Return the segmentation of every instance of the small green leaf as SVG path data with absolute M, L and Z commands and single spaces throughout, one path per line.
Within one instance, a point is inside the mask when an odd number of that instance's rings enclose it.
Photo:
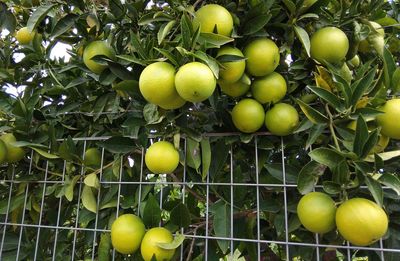
M 132 47 L 133 47 L 135 52 L 139 54 L 138 55 L 143 59 L 145 60 L 149 57 L 148 56 L 138 35 L 132 31 L 130 33 L 131 43 Z
M 387 173 L 379 176 L 378 181 L 379 182 L 392 189 L 400 196 L 400 180 L 398 176 L 393 174 L 389 174 Z
M 75 175 L 72 180 L 67 179 L 67 181 L 64 186 L 65 186 L 65 196 L 67 200 L 71 202 L 73 199 L 74 192 L 74 188 L 77 182 L 80 178 L 81 176 L 79 175 Z
M 383 161 L 386 161 L 400 156 L 400 150 L 396 150 L 396 151 L 385 152 L 377 154 Z M 374 162 L 375 160 L 374 155 L 369 155 L 364 159 L 368 162 Z
M 230 219 L 230 207 L 222 200 L 220 200 L 210 206 L 209 210 L 212 214 L 213 215 L 213 219 L 212 226 L 216 236 L 219 237 L 227 237 L 232 236 L 234 235 L 230 235 L 230 226 L 231 228 Z M 217 242 L 219 246 L 224 253 L 228 250 L 229 246 L 229 242 L 225 240 L 218 240 Z
M 326 123 L 329 121 L 327 117 L 309 105 L 299 99 L 296 99 L 296 101 L 300 107 L 303 112 L 309 120 L 315 124 L 321 124 Z
M 333 174 L 334 174 L 333 180 L 339 184 L 346 184 L 348 181 L 350 177 L 350 172 L 349 167 L 346 160 L 341 160 L 333 170 Z
M 202 43 L 209 43 L 218 47 L 234 41 L 234 39 L 223 35 L 212 33 L 200 33 L 199 38 L 199 42 Z
M 94 213 L 98 212 L 97 211 L 97 206 L 96 199 L 92 190 L 90 186 L 84 185 L 83 188 L 81 197 L 83 206 L 88 210 Z
M 297 184 L 297 188 L 300 193 L 304 195 L 312 191 L 315 186 L 317 183 L 320 176 L 322 176 L 325 171 L 326 168 L 327 167 L 315 161 L 311 161 L 305 165 L 301 170 L 298 176 Z
M 181 26 L 181 33 L 182 47 L 186 49 L 190 49 L 191 47 L 191 39 L 193 31 L 192 25 L 190 20 L 187 14 L 185 13 L 183 13 L 181 19 L 180 28 Z
M 329 103 L 333 108 L 339 112 L 341 112 L 344 110 L 343 105 L 343 101 L 331 92 L 326 90 L 326 89 L 318 87 L 315 87 L 309 86 L 309 89 L 317 95 L 322 99 Z
M 323 184 L 323 189 L 326 193 L 331 194 L 333 195 L 338 194 L 341 192 L 341 185 L 337 183 L 330 181 L 324 181 Z
M 130 62 L 144 66 L 145 66 L 148 64 L 142 60 L 130 55 L 116 55 L 116 57 L 126 61 Z
M 217 80 L 219 76 L 219 67 L 217 62 L 215 58 L 212 57 L 201 51 L 196 51 L 194 54 L 194 56 L 204 62 L 210 68 L 214 75 Z
M 42 156 L 49 159 L 55 159 L 60 158 L 56 155 L 52 154 L 40 149 L 33 147 L 29 147 L 38 153 Z
M 150 194 L 146 202 L 143 212 L 143 220 L 144 224 L 148 227 L 154 227 L 158 226 L 161 220 L 161 209 L 160 209 L 158 201 L 155 199 L 154 195 Z
M 187 207 L 187 206 L 182 203 L 180 203 L 175 207 L 173 208 L 170 214 L 170 221 L 174 224 L 181 228 L 187 228 L 190 224 L 190 213 Z
M 207 177 L 211 162 L 211 153 L 210 142 L 208 138 L 203 138 L 201 142 L 201 146 L 202 162 L 202 180 L 204 181 L 206 178 Z
M 157 35 L 158 44 L 161 45 L 163 41 L 168 34 L 175 25 L 176 23 L 177 22 L 173 20 L 166 23 L 164 23 L 160 28 Z
M 384 205 L 383 204 L 383 191 L 382 187 L 378 181 L 369 176 L 366 176 L 365 183 L 367 184 L 368 188 L 377 204 L 380 206 Z
M 187 148 L 186 163 L 189 167 L 194 168 L 197 172 L 199 168 L 201 163 L 201 153 L 199 145 L 199 142 L 196 141 L 190 138 L 187 138 Z
M 305 49 L 308 56 L 308 57 L 312 56 L 310 54 L 310 39 L 308 33 L 302 28 L 298 26 L 294 25 L 294 29 L 297 36 Z
M 269 13 L 262 13 L 250 19 L 245 23 L 244 24 L 243 31 L 243 35 L 250 35 L 255 33 L 259 31 L 264 28 L 272 17 L 272 15 L 269 11 Z
M 332 171 L 338 164 L 338 163 L 345 159 L 344 156 L 339 153 L 335 150 L 328 148 L 319 148 L 312 150 L 309 154 L 310 157 L 317 162 L 329 167 Z
M 379 134 L 378 129 L 376 129 L 371 132 L 370 132 L 368 137 L 362 149 L 361 158 L 365 158 L 377 144 L 379 139 Z
M 356 105 L 360 98 L 364 95 L 365 95 L 365 91 L 369 89 L 373 81 L 376 74 L 377 69 L 377 65 L 370 70 L 370 72 L 359 81 L 355 82 L 352 87 L 353 91 L 351 99 L 351 103 L 354 107 Z
M 14 211 L 16 209 L 24 204 L 25 194 L 24 192 L 23 194 L 22 194 L 15 196 L 12 197 L 10 202 L 10 206 L 8 206 L 8 200 L 4 200 L 0 201 L 0 214 L 5 215 L 7 212 L 7 207 L 8 209 L 8 213 L 10 213 Z
M 362 115 L 360 115 L 357 120 L 353 149 L 353 152 L 359 156 L 360 158 L 362 155 L 362 150 L 368 138 L 368 128 L 366 123 Z
M 51 35 L 54 39 L 55 38 L 61 35 L 67 31 L 73 26 L 74 26 L 75 22 L 75 21 L 80 17 L 74 14 L 68 14 L 62 18 L 57 22 L 52 31 Z
M 102 233 L 100 236 L 100 241 L 98 249 L 98 261 L 109 261 L 110 259 L 111 242 L 111 238 L 110 233 Z
M 135 144 L 134 140 L 127 137 L 116 136 L 108 139 L 102 142 L 99 142 L 98 145 L 113 153 L 127 153 L 133 150 L 135 146 Z
M 170 243 L 157 243 L 157 246 L 163 249 L 167 250 L 171 250 L 176 249 L 182 244 L 185 239 L 185 236 L 181 234 L 176 234 L 173 241 Z
M 389 88 L 392 87 L 392 77 L 396 69 L 396 63 L 394 59 L 392 54 L 390 52 L 385 46 L 384 48 L 383 54 L 384 66 L 384 76 L 385 86 Z
M 51 4 L 49 5 L 42 5 L 37 8 L 29 17 L 27 24 L 27 27 L 29 31 L 33 31 L 38 25 L 46 16 L 48 12 L 50 12 L 52 8 L 56 6 L 56 4 Z
M 93 173 L 88 175 L 87 175 L 85 179 L 84 180 L 84 184 L 85 184 L 90 187 L 92 187 L 96 189 L 98 189 L 100 188 L 100 184 L 97 174 Z
M 146 119 L 147 124 L 156 124 L 161 122 L 164 118 L 164 117 L 159 115 L 158 108 L 158 106 L 154 104 L 150 103 L 149 103 L 145 105 L 143 109 L 143 114 L 145 121 Z

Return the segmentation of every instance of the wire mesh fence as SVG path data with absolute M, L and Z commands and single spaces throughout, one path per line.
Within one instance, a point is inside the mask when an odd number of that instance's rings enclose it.
M 258 134 L 248 144 L 236 140 L 227 145 L 226 158 L 213 155 L 211 164 L 217 164 L 223 168 L 225 176 L 216 180 L 211 168 L 203 179 L 189 171 L 188 160 L 189 146 L 187 137 L 180 137 L 181 160 L 182 166 L 173 174 L 154 175 L 148 171 L 144 163 L 145 148 L 139 146 L 133 154 L 117 156 L 102 147 L 100 169 L 90 171 L 99 177 L 99 187 L 92 191 L 95 201 L 94 211 L 88 210 L 87 182 L 84 178 L 89 169 L 60 159 L 45 159 L 32 150 L 25 160 L 11 167 L 1 166 L 1 196 L 4 203 L 0 206 L 1 224 L 0 260 L 97 260 L 100 235 L 110 232 L 110 223 L 123 212 L 131 212 L 143 218 L 146 200 L 153 194 L 161 212 L 161 225 L 167 224 L 172 215 L 171 202 L 179 202 L 188 209 L 190 222 L 187 226 L 169 228 L 185 235 L 185 241 L 175 253 L 175 260 L 193 260 L 197 254 L 203 260 L 220 260 L 215 253 L 224 251 L 227 260 L 305 260 L 352 260 L 399 260 L 400 249 L 393 248 L 384 238 L 369 247 L 356 247 L 342 241 L 335 243 L 325 237 L 310 233 L 308 237 L 298 238 L 295 230 L 302 229 L 296 215 L 296 203 L 299 196 L 294 175 L 288 172 L 289 165 L 284 138 L 276 148 L 262 146 L 268 134 Z M 250 152 L 246 157 L 252 165 L 247 179 L 239 178 L 240 161 L 244 155 L 237 155 L 237 146 L 246 146 Z M 110 137 L 90 137 L 74 139 L 84 159 L 86 149 L 105 141 Z M 268 172 L 260 170 L 269 162 L 260 153 L 267 150 L 274 151 L 275 169 Z M 123 256 L 112 250 L 112 260 L 141 260 L 134 256 Z M 222 136 L 235 136 L 235 134 L 210 134 L 210 139 Z M 253 254 L 240 257 L 243 251 Z M 274 216 L 273 224 L 268 224 L 272 220 L 266 216 Z M 317 185 L 315 189 L 322 190 L 322 186 Z M 269 179 L 268 175 L 273 175 L 275 179 Z M 193 213 L 198 212 L 197 218 Z

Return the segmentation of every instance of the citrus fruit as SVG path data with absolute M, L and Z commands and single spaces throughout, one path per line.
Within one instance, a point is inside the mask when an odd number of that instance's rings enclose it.
M 386 233 L 388 226 L 388 218 L 383 209 L 374 202 L 363 198 L 354 198 L 346 201 L 338 207 L 336 214 L 336 225 L 339 232 L 343 237 L 351 243 L 358 246 L 366 246 L 371 244 L 378 240 Z
M 328 62 L 332 64 L 339 64 L 344 61 L 349 48 L 349 41 L 346 35 L 343 31 L 338 28 L 334 27 L 325 27 L 320 29 L 312 35 L 310 45 L 311 57 L 321 63 Z
M 196 12 L 194 22 L 193 22 L 196 29 L 200 24 L 200 32 L 205 33 L 213 33 L 215 29 L 215 31 L 219 34 L 226 36 L 230 36 L 233 29 L 233 20 L 231 15 L 227 9 L 219 5 L 215 4 L 208 4 L 203 6 Z
M 177 94 L 169 100 L 161 103 L 158 105 L 162 108 L 166 110 L 177 109 L 183 106 L 186 102 L 185 100 L 181 98 L 181 97 Z
M 280 58 L 279 49 L 275 43 L 271 40 L 267 38 L 260 38 L 254 40 L 247 45 L 244 50 L 244 56 L 247 58 L 246 63 L 246 69 L 249 74 L 253 76 L 264 76 L 273 72 L 279 64 Z
M 211 69 L 207 65 L 197 62 L 192 62 L 181 66 L 176 74 L 175 79 L 175 83 L 176 89 L 178 93 L 184 100 L 192 102 L 200 102 L 205 100 L 210 97 L 213 93 L 215 89 L 216 85 L 216 80 Z
M 172 233 L 168 230 L 162 227 L 155 227 L 157 228 L 152 228 L 146 232 L 143 238 L 141 245 L 141 250 L 142 258 L 146 261 L 151 261 L 154 255 L 155 260 L 160 261 L 167 261 L 171 260 L 175 252 L 175 249 L 165 249 L 158 246 L 159 243 L 172 243 L 173 239 Z
M 381 48 L 381 47 L 377 45 L 381 45 L 384 40 L 384 33 L 385 35 L 384 29 L 381 25 L 375 22 L 371 21 L 369 21 L 370 32 L 367 38 L 359 42 L 358 50 L 362 53 L 368 53 L 372 51 L 371 47 L 374 47 L 374 45 L 379 48 Z
M 249 77 L 245 74 L 243 74 L 241 78 L 237 82 L 231 83 L 227 83 L 223 80 L 218 80 L 218 83 L 223 93 L 224 93 L 232 97 L 239 97 L 247 93 L 250 88 L 251 81 Z
M 139 85 L 140 91 L 144 98 L 149 102 L 158 105 L 162 107 L 169 107 L 166 105 L 173 103 L 174 100 L 180 101 L 183 106 L 184 102 L 179 96 L 176 90 L 175 85 L 175 68 L 170 64 L 166 62 L 156 62 L 147 66 L 142 72 L 139 79 Z
M 263 106 L 258 102 L 253 99 L 247 98 L 240 101 L 236 104 L 232 110 L 232 120 L 236 128 L 242 132 L 247 133 L 252 133 L 256 131 L 262 127 L 264 120 L 265 114 Z
M 276 103 L 282 99 L 286 95 L 287 89 L 287 85 L 285 80 L 282 75 L 276 72 L 272 72 L 272 73 L 263 77 L 257 78 L 252 82 L 251 88 L 253 96 L 257 101 L 263 104 L 270 102 Z
M 140 245 L 145 234 L 145 227 L 142 221 L 138 216 L 131 214 L 125 214 L 118 217 L 113 223 L 111 227 L 111 241 L 113 246 L 119 253 L 126 254 L 131 254 L 135 252 L 139 249 Z
M 219 73 L 220 79 L 221 79 L 226 83 L 233 83 L 238 81 L 242 76 L 245 70 L 246 63 L 244 59 L 243 60 L 239 60 L 230 62 L 222 62 L 223 67 L 225 68 L 221 68 Z M 220 49 L 219 50 L 217 54 L 217 58 L 224 55 L 232 55 L 237 56 L 244 57 L 243 53 L 238 49 L 233 47 L 227 46 L 225 46 Z
M 298 113 L 294 107 L 288 104 L 284 103 L 276 103 L 271 109 L 266 112 L 265 119 L 265 124 L 267 128 L 272 134 L 280 136 L 285 136 L 293 133 L 299 122 L 299 118 Z
M 0 141 L 0 164 L 4 163 L 6 161 L 7 153 L 7 148 L 5 143 L 1 140 Z
M 6 162 L 11 163 L 17 162 L 21 160 L 24 156 L 25 155 L 25 151 L 20 147 L 17 147 L 12 144 L 13 143 L 17 141 L 15 137 L 12 133 L 8 133 L 1 136 L 0 137 L 0 138 L 4 143 L 6 145 L 7 151 Z
M 389 144 L 390 138 L 382 134 L 380 134 L 379 137 L 377 144 L 373 147 L 369 153 L 370 154 L 379 153 L 383 151 L 387 146 Z M 350 129 L 354 131 L 356 130 L 357 121 L 352 121 L 346 126 Z M 375 128 L 372 126 L 368 126 L 369 131 L 371 131 Z
M 90 148 L 85 151 L 84 162 L 85 165 L 88 166 L 96 168 L 100 167 L 101 163 L 101 152 L 96 148 Z
M 147 150 L 145 156 L 145 162 L 148 169 L 152 172 L 156 174 L 168 173 L 172 173 L 177 167 L 179 163 L 179 153 L 172 144 L 166 141 L 160 141 L 151 145 Z
M 33 39 L 35 35 L 35 33 L 34 31 L 30 32 L 27 27 L 23 27 L 17 31 L 15 36 L 17 40 L 20 44 L 29 44 Z
M 103 55 L 111 59 L 115 59 L 115 53 L 114 51 L 106 42 L 102 41 L 93 41 L 86 46 L 83 53 L 83 61 L 86 66 L 93 72 L 97 74 L 100 74 L 106 67 L 107 69 L 107 65 L 102 64 L 92 60 L 92 58 L 98 55 Z
M 379 115 L 376 117 L 378 125 L 379 126 L 381 127 L 381 133 L 386 136 L 390 138 L 396 139 L 400 139 L 400 99 L 391 99 L 386 102 L 383 106 L 378 109 L 383 112 L 385 113 Z
M 355 55 L 353 58 L 347 61 L 348 66 L 353 69 L 354 68 L 355 68 L 359 67 L 360 63 L 360 59 L 358 55 Z
M 335 228 L 335 219 L 336 207 L 335 203 L 331 197 L 326 194 L 319 192 L 311 192 L 302 197 L 299 202 L 297 206 L 297 213 L 300 221 L 305 228 L 310 231 L 316 233 L 326 233 L 330 231 Z

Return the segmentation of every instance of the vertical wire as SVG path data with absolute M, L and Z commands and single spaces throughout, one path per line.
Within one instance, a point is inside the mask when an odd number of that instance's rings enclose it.
M 231 144 L 230 151 L 230 193 L 230 209 L 231 213 L 230 218 L 230 235 L 232 239 L 234 236 L 233 233 L 234 232 L 233 227 L 234 222 L 233 215 L 233 203 L 234 205 L 233 193 L 234 189 L 233 184 L 234 181 L 233 176 L 233 147 Z M 233 253 L 234 255 L 233 249 L 234 241 L 232 240 L 230 242 L 230 255 L 233 260 Z
M 208 171 L 207 176 L 206 193 L 206 211 L 205 216 L 206 214 L 206 220 L 205 243 L 205 261 L 208 261 L 208 247 L 209 229 L 209 225 L 208 227 L 209 221 L 209 176 L 210 176 Z
M 281 138 L 281 147 L 282 165 L 283 179 L 284 199 L 284 210 L 285 230 L 285 239 L 286 245 L 285 243 L 286 253 L 286 259 L 290 261 L 289 244 L 288 246 L 289 241 L 288 226 L 288 216 L 287 197 L 286 178 L 285 160 L 284 143 L 283 138 Z
M 83 181 L 82 179 L 84 174 L 85 168 L 83 165 L 81 168 L 81 173 L 79 181 L 79 188 L 77 206 L 77 210 L 75 223 L 75 227 L 73 241 L 73 246 L 71 256 L 71 261 L 74 261 L 75 257 L 75 252 L 77 236 L 77 230 L 79 222 L 80 204 L 81 199 L 82 185 Z M 85 158 L 86 145 L 87 141 L 85 140 L 84 140 L 82 156 L 82 160 L 86 159 Z
M 55 261 L 56 251 L 57 247 L 58 233 L 59 232 L 58 227 L 55 231 L 55 237 L 54 241 L 53 252 L 52 261 Z M 61 213 L 62 197 L 63 199 L 62 195 L 59 199 L 58 209 L 57 220 L 56 227 L 60 226 L 59 225 Z M 66 160 L 64 160 L 63 169 L 62 180 L 64 186 L 65 175 L 66 169 Z
M 35 248 L 34 256 L 34 260 L 37 260 L 37 255 L 39 244 L 40 235 L 41 229 L 41 224 L 43 215 L 44 207 L 44 203 L 46 188 L 46 183 L 48 175 L 48 172 L 49 160 L 46 160 L 45 177 L 45 179 L 43 185 L 42 196 L 40 209 L 38 225 L 38 229 L 37 234 Z
M 348 241 L 347 242 L 347 247 L 348 245 L 347 252 L 347 256 L 349 261 L 353 260 L 352 259 L 351 256 L 351 252 L 349 247 L 350 245 Z
M 383 261 L 385 261 L 385 257 L 383 249 L 384 249 L 383 246 L 383 242 L 382 237 L 379 241 L 379 244 L 381 249 L 380 253 L 381 259 Z
M 23 225 L 25 221 L 25 214 L 27 202 L 27 198 L 29 193 L 29 183 L 26 184 L 24 203 L 21 220 L 21 224 Z M 22 236 L 24 228 L 25 227 L 21 226 L 19 235 L 17 252 L 16 256 L 16 260 L 18 260 L 19 259 L 21 243 L 22 241 Z M 32 166 L 33 156 L 33 150 L 31 150 L 31 154 L 29 166 L 28 175 L 31 175 Z
M 141 199 L 142 189 L 143 175 L 144 157 L 145 151 L 144 153 L 144 149 L 142 146 L 141 155 L 140 172 L 139 183 L 139 187 L 138 204 L 137 215 L 140 217 L 141 212 L 140 214 Z
M 3 248 L 5 239 L 6 229 L 7 225 L 6 224 L 8 219 L 8 215 L 10 208 L 12 192 L 12 188 L 14 183 L 15 167 L 13 164 L 12 169 L 12 173 L 9 192 L 8 198 L 7 211 L 6 211 L 3 229 L 2 238 L 0 248 L 0 261 L 2 257 Z
M 186 137 L 184 140 L 184 154 L 183 171 L 183 183 L 184 183 L 182 187 L 182 203 L 185 204 L 185 199 L 186 193 L 185 189 L 186 185 Z M 183 243 L 180 247 L 180 252 L 181 252 L 180 256 L 180 260 L 183 261 L 183 256 L 184 246 Z M 184 234 L 184 228 L 181 228 L 181 234 Z M 191 240 L 195 240 L 194 238 Z
M 100 167 L 100 171 L 99 175 L 100 185 L 98 189 L 97 199 L 97 203 L 96 208 L 97 209 L 94 228 L 95 229 L 94 232 L 92 246 L 92 260 L 94 260 L 95 254 L 95 250 L 97 239 L 96 240 L 97 235 L 98 217 L 99 217 L 100 205 L 101 186 L 103 170 L 104 160 L 104 148 L 102 148 L 101 159 Z
M 123 163 L 123 155 L 120 160 L 119 178 L 118 187 L 117 207 L 116 212 L 116 218 L 118 218 L 119 214 L 119 210 L 121 194 L 121 185 L 122 181 Z M 112 256 L 112 260 L 115 260 L 115 254 L 116 252 L 114 247 L 113 249 Z
M 257 215 L 257 254 L 259 261 L 261 258 L 261 246 L 260 242 L 261 236 L 260 217 L 260 199 L 259 177 L 258 150 L 258 136 L 255 136 L 255 158 L 256 162 L 255 166 L 256 170 L 256 193 Z

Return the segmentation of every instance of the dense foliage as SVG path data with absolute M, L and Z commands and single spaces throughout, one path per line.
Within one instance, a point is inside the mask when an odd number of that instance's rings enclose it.
M 283 242 L 315 243 L 315 235 L 302 227 L 296 213 L 296 206 L 302 194 L 317 190 L 330 194 L 337 204 L 355 196 L 372 199 L 384 208 L 389 217 L 389 230 L 383 241 L 384 248 L 400 249 L 400 176 L 398 141 L 393 138 L 383 152 L 374 149 L 380 138 L 380 129 L 375 122 L 380 106 L 400 93 L 400 71 L 398 62 L 400 55 L 400 5 L 397 1 L 367 0 L 360 1 L 336 0 L 287 0 L 211 1 L 227 8 L 233 16 L 234 30 L 230 37 L 211 33 L 201 33 L 193 24 L 194 12 L 208 1 L 124 1 L 106 0 L 100 1 L 64 0 L 52 1 L 16 0 L 0 2 L 0 133 L 13 133 L 18 141 L 14 145 L 24 148 L 28 154 L 19 162 L 0 165 L 0 211 L 0 220 L 15 224 L 0 228 L 4 241 L 2 260 L 14 260 L 18 250 L 20 260 L 49 260 L 54 255 L 58 261 L 73 256 L 78 260 L 94 258 L 106 261 L 112 254 L 108 230 L 117 213 L 135 213 L 142 218 L 147 228 L 158 226 L 160 222 L 172 232 L 184 232 L 186 238 L 182 246 L 183 257 L 189 260 L 202 260 L 206 253 L 210 261 L 225 257 L 234 251 L 237 261 L 241 255 L 249 260 L 280 260 L 286 258 L 285 244 L 261 244 L 259 258 L 256 239 Z M 146 101 L 139 92 L 139 76 L 146 66 L 157 61 L 167 61 L 177 69 L 186 63 L 196 61 L 206 64 L 217 78 L 223 62 L 242 59 L 234 55 L 216 56 L 220 47 L 229 43 L 242 50 L 253 39 L 265 36 L 273 40 L 279 48 L 281 62 L 275 71 L 284 76 L 289 89 L 283 101 L 294 106 L 300 114 L 300 124 L 293 134 L 283 137 L 269 135 L 264 126 L 258 134 L 239 133 L 233 124 L 230 113 L 240 98 L 229 97 L 218 87 L 206 101 L 195 103 L 188 102 L 177 110 L 167 110 Z M 328 63 L 322 65 L 310 57 L 310 38 L 318 29 L 333 25 L 344 31 L 350 41 L 347 61 L 359 54 L 360 65 L 348 61 L 346 68 Z M 152 141 L 159 138 L 171 141 L 180 149 L 180 164 L 174 174 L 154 175 L 143 165 L 143 153 Z M 97 74 L 88 69 L 83 62 L 82 54 L 85 47 L 94 40 L 106 40 L 116 55 L 97 55 L 92 59 L 106 68 Z M 316 248 L 290 244 L 290 258 L 297 257 L 302 260 L 316 260 Z M 342 245 L 346 243 L 335 230 L 318 237 L 320 244 Z M 101 148 L 101 164 L 85 164 L 84 151 L 92 147 Z M 205 254 L 205 238 L 193 239 L 193 235 L 205 235 L 206 231 L 210 236 L 246 238 L 253 242 L 234 241 L 232 247 L 229 240 L 209 240 Z M 328 261 L 348 255 L 345 249 L 320 248 L 319 254 Z M 29 31 L 38 32 L 25 44 L 16 40 L 16 32 L 25 25 Z M 356 256 L 378 259 L 380 252 L 362 250 L 351 252 Z M 68 45 L 68 59 L 53 56 L 60 43 Z M 384 42 L 376 41 L 378 32 L 369 21 L 375 21 L 384 28 Z M 117 260 L 141 260 L 140 255 L 124 256 L 116 253 Z M 59 229 L 56 234 L 52 226 L 77 227 L 88 229 L 77 230 Z M 386 260 L 397 260 L 400 254 L 386 252 Z M 27 227 L 22 230 L 20 223 L 42 225 L 50 228 Z M 266 103 L 263 108 L 267 111 L 273 104 Z M 234 229 L 231 236 L 231 215 Z M 355 120 L 352 130 L 347 126 Z M 228 185 L 232 182 L 240 184 L 233 187 Z M 267 184 L 259 187 L 255 183 Z

